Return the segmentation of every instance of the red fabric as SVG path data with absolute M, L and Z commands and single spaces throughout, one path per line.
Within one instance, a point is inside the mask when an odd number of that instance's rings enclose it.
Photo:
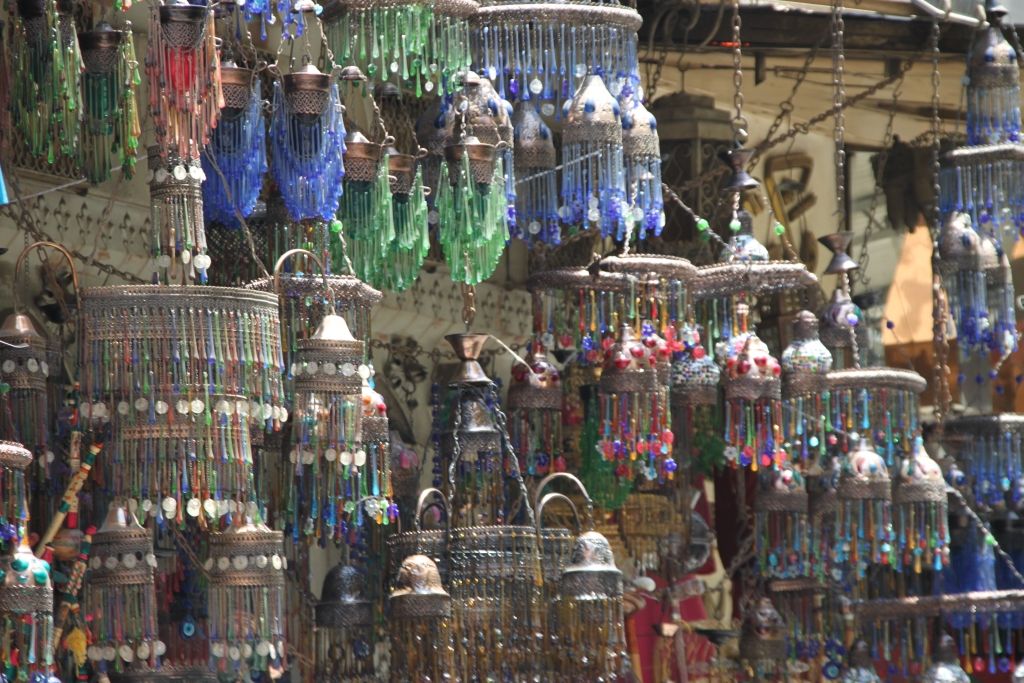
M 657 597 L 646 600 L 646 606 L 628 617 L 627 633 L 630 637 L 630 651 L 639 653 L 642 666 L 640 674 L 644 683 L 657 683 L 654 678 L 654 660 L 656 655 L 664 657 L 664 650 L 659 652 L 658 643 L 665 640 L 658 633 L 657 628 L 659 624 L 671 621 L 671 612 L 666 612 Z M 700 595 L 683 599 L 679 603 L 680 613 L 684 621 L 692 622 L 706 619 L 706 614 L 703 601 Z M 700 647 L 704 644 L 710 645 L 706 638 L 694 635 L 687 635 L 687 661 L 709 661 L 713 652 L 713 647 Z M 667 584 L 662 577 L 648 573 L 649 578 L 653 579 L 657 587 L 654 596 L 660 595 Z M 690 574 L 684 581 L 695 577 Z

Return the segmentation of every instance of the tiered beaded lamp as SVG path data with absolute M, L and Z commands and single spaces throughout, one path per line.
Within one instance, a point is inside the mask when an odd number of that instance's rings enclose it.
M 891 509 L 892 485 L 885 461 L 872 447 L 870 441 L 862 439 L 856 449 L 850 453 L 843 467 L 838 488 L 839 505 L 834 549 L 837 562 L 850 572 L 852 582 L 857 583 L 866 579 L 868 565 L 890 565 L 897 561 Z
M 327 6 L 327 38 L 337 58 L 344 64 L 355 64 L 374 82 L 389 81 L 414 92 L 417 99 L 435 91 L 444 95 L 452 91 L 456 74 L 468 68 L 471 62 L 468 18 L 476 12 L 479 4 L 474 0 L 441 0 L 433 3 L 420 0 L 339 0 Z
M 6 675 L 22 680 L 37 680 L 53 674 L 54 658 L 53 588 L 49 563 L 34 556 L 25 538 L 21 538 L 11 556 L 0 558 L 0 634 L 0 664 L 4 665 Z
M 209 541 L 209 557 L 206 561 L 206 570 L 209 574 L 208 623 L 211 659 L 210 666 L 225 675 L 249 678 L 283 668 L 286 662 L 284 635 L 285 614 L 284 605 L 284 571 L 285 563 L 282 532 L 272 531 L 261 523 L 246 522 L 230 526 L 224 532 L 211 534 Z
M 942 571 L 943 567 L 949 564 L 949 545 L 950 541 L 946 484 L 940 467 L 925 450 L 922 437 L 915 437 L 912 454 L 902 461 L 893 495 L 894 528 L 901 562 L 905 570 L 919 574 L 924 570 Z
M 10 408 L 9 417 L 0 418 L 0 433 L 4 439 L 21 441 L 40 456 L 29 474 L 32 490 L 46 481 L 48 468 L 46 454 L 50 447 L 50 420 L 46 385 L 49 369 L 46 353 L 46 339 L 41 335 L 35 322 L 25 312 L 16 312 L 7 316 L 0 328 L 0 378 L 10 389 L 5 399 L 5 409 Z
M 719 404 L 721 369 L 701 343 L 700 331 L 694 326 L 687 325 L 680 333 L 680 340 L 684 346 L 684 351 L 677 353 L 672 365 L 670 380 L 671 389 L 672 427 L 676 442 L 676 449 L 680 456 L 684 467 L 691 456 L 697 455 L 704 435 L 714 429 L 715 419 Z
M 613 95 L 626 97 L 639 86 L 636 46 L 641 17 L 636 10 L 615 0 L 552 2 L 524 2 L 520 0 L 484 0 L 474 18 L 474 56 L 485 74 L 494 81 L 499 92 L 509 100 L 528 102 L 547 116 L 556 114 L 558 104 L 570 98 L 587 74 L 603 74 Z
M 32 461 L 31 453 L 20 444 L 12 441 L 0 441 L 0 529 L 4 530 L 4 537 L 10 535 L 11 531 L 17 529 L 18 525 L 29 518 L 29 497 L 25 473 Z
M 277 431 L 288 417 L 281 384 L 283 368 L 276 296 L 234 288 L 132 285 L 83 290 L 82 299 L 81 415 L 88 425 L 110 424 L 110 441 L 101 463 L 108 492 L 120 498 L 138 500 L 147 513 L 155 504 L 167 519 L 199 518 L 215 520 L 229 512 L 231 499 L 247 500 L 252 490 L 253 462 L 251 430 Z
M 139 524 L 134 515 L 116 501 L 110 507 L 104 524 L 93 537 L 89 561 L 90 567 L 84 586 L 83 610 L 92 636 L 88 654 L 97 670 L 107 673 L 152 671 L 158 668 L 167 646 L 159 639 L 157 629 L 157 604 L 153 573 L 157 562 L 150 533 Z
M 368 381 L 364 380 L 361 389 L 361 409 L 362 449 L 365 453 L 364 475 L 359 479 L 359 500 L 365 501 L 363 509 L 377 524 L 387 525 L 398 520 L 398 508 L 394 501 L 392 485 L 390 431 L 386 404 L 382 395 L 373 388 Z

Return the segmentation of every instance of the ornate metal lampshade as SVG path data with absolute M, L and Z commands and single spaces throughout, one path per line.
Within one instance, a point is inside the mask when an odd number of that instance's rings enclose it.
M 514 155 L 516 175 L 521 179 L 516 199 L 516 210 L 523 239 L 530 243 L 538 242 L 556 245 L 561 242 L 561 229 L 558 211 L 559 201 L 556 166 L 557 162 L 552 132 L 532 103 L 520 102 L 516 107 L 513 118 L 514 130 Z
M 941 468 L 926 452 L 921 437 L 916 437 L 911 455 L 902 461 L 893 495 L 894 528 L 903 565 L 919 574 L 926 568 L 939 572 L 949 563 L 949 545 L 950 541 L 946 485 Z
M 208 620 L 211 660 L 211 666 L 231 671 L 240 676 L 250 676 L 256 672 L 266 672 L 273 668 L 281 668 L 286 659 L 284 636 L 285 613 L 284 604 L 284 571 L 285 563 L 282 532 L 272 531 L 261 523 L 247 522 L 210 535 L 206 570 L 209 574 Z
M 343 561 L 330 570 L 325 577 L 319 602 L 316 607 L 317 674 L 331 680 L 343 680 L 357 683 L 376 681 L 374 662 L 373 603 L 370 598 L 365 571 Z
M 783 352 L 781 359 L 783 384 L 783 415 L 782 432 L 791 455 L 806 462 L 819 459 L 825 454 L 827 436 L 825 426 L 828 409 L 828 374 L 832 366 L 832 355 L 818 337 L 818 319 L 811 311 L 800 311 L 793 325 L 793 341 Z
M 555 471 L 563 471 L 567 465 L 561 453 L 562 437 L 562 387 L 560 373 L 547 357 L 543 347 L 535 341 L 526 360 L 526 365 L 518 364 L 512 369 L 512 381 L 508 395 L 510 434 L 513 446 L 520 459 L 520 468 L 526 476 L 543 476 Z
M 433 560 L 423 555 L 412 555 L 403 560 L 389 598 L 390 623 L 389 630 L 392 648 L 392 673 L 404 680 L 443 680 L 457 670 L 453 657 L 452 610 L 452 599 L 443 587 L 437 567 Z
M 85 593 L 83 608 L 92 636 L 88 654 L 98 670 L 108 672 L 131 671 L 151 671 L 158 667 L 167 647 L 159 638 L 154 573 L 157 562 L 150 533 L 139 524 L 134 515 L 116 501 L 110 507 L 105 521 L 92 540 L 89 571 L 84 584 Z
M 3 657 L 9 673 L 12 668 L 18 676 L 30 680 L 34 677 L 45 677 L 51 673 L 54 664 L 53 651 L 53 588 L 49 563 L 34 556 L 26 541 L 23 537 L 11 555 L 0 559 L 0 570 L 3 574 L 0 590 L 0 634 L 5 644 L 5 654 L 16 650 L 20 653 L 37 653 L 35 657 L 21 656 L 16 661 Z
M 857 581 L 865 579 L 868 565 L 889 564 L 895 551 L 891 509 L 892 483 L 884 459 L 876 452 L 867 439 L 862 439 L 856 449 L 850 453 L 843 467 L 838 487 L 839 507 L 835 550 L 837 563 L 846 567 Z
M 809 552 L 808 496 L 803 476 L 789 466 L 783 466 L 762 473 L 758 492 L 754 502 L 755 524 L 755 545 L 760 575 L 780 579 L 789 579 L 809 576 L 811 567 Z

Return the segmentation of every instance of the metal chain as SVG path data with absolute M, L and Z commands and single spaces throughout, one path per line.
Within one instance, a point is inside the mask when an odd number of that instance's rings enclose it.
M 952 402 L 949 381 L 950 370 L 948 366 L 949 344 L 946 332 L 949 312 L 947 297 L 942 287 L 939 263 L 938 249 L 933 249 L 932 265 L 933 269 L 933 339 L 935 358 L 934 376 L 935 398 L 935 419 L 940 436 Z M 932 69 L 931 74 L 932 96 L 931 100 L 932 110 L 931 132 L 932 136 L 932 177 L 933 200 L 929 220 L 933 241 L 938 239 L 940 228 L 939 194 L 941 127 L 939 90 L 941 81 L 939 58 L 940 25 L 937 19 L 932 19 L 931 46 Z
M 876 214 L 880 200 L 884 193 L 884 174 L 894 137 L 894 123 L 896 111 L 896 106 L 901 95 L 904 80 L 902 76 L 894 85 L 891 101 L 890 111 L 881 145 L 881 149 L 876 158 L 877 169 L 874 187 L 867 215 L 867 224 L 865 229 L 858 262 L 860 267 L 853 275 L 866 289 L 870 284 L 870 280 L 866 275 L 870 261 L 869 245 L 874 228 L 878 225 Z
M 779 111 L 766 133 L 764 139 L 769 140 L 775 136 L 784 121 L 791 118 L 794 109 L 793 100 L 804 82 L 826 36 L 824 33 L 819 40 L 808 53 L 802 66 L 797 74 L 788 97 L 779 105 Z M 751 166 L 757 162 L 757 153 L 751 157 Z
M 990 528 L 970 505 L 960 490 L 955 487 L 947 486 L 947 493 L 952 494 L 962 506 L 964 511 L 977 529 L 983 536 L 983 542 L 992 547 L 993 551 L 1004 563 L 1008 570 L 1020 584 L 1024 587 L 1024 576 L 1017 568 L 1013 559 L 1002 547 L 992 533 Z
M 740 146 L 745 143 L 748 136 L 748 123 L 743 114 L 744 97 L 742 90 L 743 79 L 742 60 L 741 28 L 740 5 L 739 0 L 732 0 L 732 26 L 733 56 L 734 116 L 732 122 L 735 146 Z
M 846 99 L 844 77 L 845 64 L 843 4 L 842 0 L 832 0 L 832 47 L 833 81 L 834 139 L 834 160 L 836 176 L 836 199 L 839 230 L 845 229 L 846 212 L 845 165 L 846 161 L 844 141 L 844 103 Z

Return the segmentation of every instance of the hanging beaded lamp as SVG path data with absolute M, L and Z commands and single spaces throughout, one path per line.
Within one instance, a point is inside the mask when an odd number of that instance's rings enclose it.
M 640 474 L 649 481 L 673 480 L 678 465 L 673 456 L 673 441 L 667 382 L 660 381 L 657 365 L 661 350 L 649 344 L 654 334 L 649 324 L 644 325 L 644 338 L 637 340 L 630 325 L 623 322 L 616 342 L 608 350 L 600 380 L 601 438 L 598 446 L 606 461 L 615 463 L 615 474 L 618 478 L 631 480 Z
M 946 486 L 941 467 L 927 454 L 921 437 L 915 437 L 912 454 L 901 463 L 893 494 L 893 522 L 901 561 L 905 569 L 918 574 L 927 569 L 938 572 L 949 564 L 949 549 L 950 539 Z
M 858 639 L 851 648 L 847 670 L 840 677 L 837 665 L 832 679 L 839 678 L 842 683 L 882 683 L 876 671 L 872 658 L 869 644 L 864 639 Z M 833 673 L 833 669 L 825 674 Z
M 253 214 L 267 172 L 266 139 L 261 82 L 252 69 L 239 67 L 227 61 L 221 68 L 224 105 L 220 112 L 220 119 L 202 159 L 202 165 L 206 181 L 202 184 L 205 221 L 233 228 L 239 227 L 239 215 L 245 220 Z
M 293 502 L 289 507 L 293 538 L 347 540 L 347 521 L 360 499 L 360 485 L 366 474 L 366 453 L 361 444 L 361 379 L 356 369 L 363 363 L 364 344 L 353 337 L 342 317 L 328 313 L 312 337 L 298 342 L 293 362 L 294 394 L 290 488 Z
M 854 584 L 866 578 L 868 565 L 890 565 L 898 561 L 895 549 L 891 507 L 892 489 L 891 481 L 885 461 L 872 447 L 869 440 L 862 439 L 856 449 L 849 454 L 843 466 L 838 488 L 839 506 L 834 548 L 837 564 L 845 567 L 851 574 Z
M 177 0 L 167 4 L 153 4 L 149 29 L 149 49 L 146 60 L 150 113 L 154 120 L 158 156 L 170 169 L 181 163 L 186 167 L 199 163 L 201 154 L 219 120 L 220 111 L 224 106 L 219 58 L 214 27 L 214 12 L 210 6 L 189 4 L 186 0 Z
M 808 576 L 810 572 L 808 513 L 808 496 L 803 476 L 788 465 L 763 471 L 759 479 L 759 487 L 754 503 L 755 547 L 759 571 L 762 576 L 779 579 L 788 579 Z
M 520 460 L 520 468 L 524 475 L 532 477 L 542 477 L 552 472 L 560 472 L 566 469 L 565 459 L 562 453 L 562 389 L 560 372 L 547 357 L 543 346 L 534 341 L 524 364 L 518 363 L 512 367 L 512 380 L 508 394 L 508 401 L 511 442 Z
M 637 33 L 642 21 L 636 10 L 615 0 L 552 2 L 525 2 L 521 0 L 484 0 L 473 18 L 474 55 L 484 74 L 494 81 L 499 92 L 508 100 L 528 102 L 546 116 L 556 115 L 559 103 L 568 99 L 589 73 L 602 75 L 615 97 L 628 97 L 638 88 Z
M 595 530 L 590 530 L 580 534 L 575 540 L 569 563 L 562 572 L 559 589 L 556 630 L 562 668 L 558 681 L 576 681 L 580 680 L 611 681 L 627 680 L 632 670 L 625 633 L 622 596 L 623 592 L 622 572 L 616 567 L 612 550 L 607 538 Z
M 151 252 L 154 257 L 154 273 L 160 282 L 167 284 L 179 281 L 183 276 L 190 281 L 205 283 L 212 260 L 207 253 L 207 247 L 202 186 L 206 178 L 200 159 L 186 160 L 177 156 L 176 150 L 165 154 L 158 146 L 149 147 L 149 173 L 151 220 Z
M 744 615 L 739 643 L 739 658 L 746 661 L 757 677 L 764 677 L 769 680 L 778 673 L 779 668 L 787 658 L 787 650 L 785 638 L 785 622 L 768 597 L 760 597 Z
M 1004 236 L 1018 234 L 1024 222 L 1024 148 L 1020 139 L 1021 126 L 1018 53 L 1006 38 L 1003 24 L 1006 8 L 987 2 L 986 21 L 980 25 L 967 55 L 966 92 L 966 121 L 967 145 L 944 154 L 940 176 L 939 208 L 943 216 L 961 212 L 969 213 L 974 229 L 1001 242 Z
M 652 237 L 660 237 L 666 222 L 662 193 L 661 152 L 656 119 L 643 105 L 639 93 L 628 100 L 624 106 L 622 117 L 624 161 L 627 201 L 629 207 L 628 222 L 632 225 L 631 234 L 634 239 L 642 240 Z
M 563 161 L 560 215 L 564 224 L 572 226 L 596 226 L 603 237 L 611 237 L 620 242 L 626 235 L 628 206 L 623 147 L 623 132 L 620 117 L 621 111 L 619 103 L 609 91 L 601 75 L 589 74 L 570 100 L 566 102 L 564 109 L 565 122 L 562 132 L 562 157 Z
M 379 525 L 387 525 L 398 521 L 398 507 L 394 500 L 391 464 L 391 444 L 387 406 L 382 395 L 375 390 L 367 378 L 363 378 L 361 391 L 362 429 L 362 443 L 365 454 L 364 474 L 359 481 L 360 500 L 365 501 L 360 512 L 364 511 Z
M 782 413 L 781 400 L 781 365 L 771 354 L 767 346 L 755 333 L 747 331 L 748 305 L 739 302 L 736 306 L 737 328 L 739 333 L 725 344 L 722 361 L 725 367 L 725 441 L 727 445 L 726 458 L 754 470 L 784 461 L 786 457 L 778 431 Z
M 559 202 L 556 151 L 552 132 L 532 103 L 521 102 L 516 105 L 513 117 L 514 137 L 514 162 L 518 185 L 516 196 L 516 211 L 523 240 L 532 245 L 539 243 L 557 245 L 561 243 L 561 229 L 558 212 Z
M 34 556 L 23 536 L 12 555 L 0 558 L 0 650 L 0 664 L 4 667 L 5 675 L 18 680 L 34 681 L 39 679 L 53 681 L 54 654 L 53 589 L 50 564 Z
M 426 555 L 411 555 L 403 560 L 388 600 L 389 622 L 388 630 L 391 642 L 392 659 L 391 664 L 392 676 L 399 680 L 418 681 L 424 680 L 441 681 L 454 676 L 456 671 L 453 643 L 452 599 L 443 587 L 437 565 Z
M 718 438 L 712 434 L 717 431 L 716 417 L 720 403 L 721 369 L 703 346 L 700 331 L 697 327 L 687 325 L 681 330 L 680 339 L 685 348 L 676 354 L 671 366 L 670 391 L 672 430 L 676 440 L 675 448 L 682 466 L 687 467 L 693 457 L 698 457 L 707 438 Z
M 417 99 L 434 92 L 442 95 L 450 93 L 455 87 L 456 75 L 471 66 L 471 59 L 468 18 L 478 10 L 478 3 L 474 0 L 442 0 L 434 2 L 419 0 L 336 0 L 325 7 L 327 41 L 343 64 L 356 64 L 372 82 L 390 82 L 414 92 Z
M 922 683 L 969 683 L 972 679 L 963 668 L 959 661 L 959 648 L 953 637 L 947 634 L 942 634 L 937 649 L 936 661 L 924 671 L 920 679 Z
M 1021 480 L 1024 475 L 1024 417 L 1012 412 L 979 416 L 964 416 L 949 420 L 944 431 L 943 447 L 957 460 L 957 472 L 951 474 L 951 483 L 964 491 L 973 505 L 995 508 L 1018 505 L 1024 498 L 1024 487 Z
M 283 668 L 286 662 L 284 635 L 285 613 L 284 589 L 286 563 L 281 532 L 272 531 L 260 522 L 245 521 L 209 536 L 209 556 L 204 565 L 209 574 L 207 630 L 210 643 L 210 667 L 225 675 L 237 676 L 245 680 Z
M 109 508 L 106 519 L 98 532 L 93 535 L 87 576 L 84 585 L 83 611 L 91 634 L 90 644 L 87 653 L 97 670 L 109 674 L 114 673 L 151 671 L 160 667 L 160 657 L 167 650 L 157 631 L 158 609 L 154 581 L 154 570 L 157 564 L 151 535 L 120 502 L 113 502 Z
M 783 352 L 781 359 L 783 384 L 783 412 L 782 433 L 791 455 L 806 463 L 821 460 L 825 454 L 827 438 L 825 426 L 829 409 L 828 374 L 832 365 L 832 355 L 818 337 L 818 320 L 814 314 L 807 310 L 799 312 L 793 324 L 793 341 Z
M 82 62 L 71 9 L 56 0 L 22 0 L 16 3 L 17 11 L 13 12 L 10 30 L 7 34 L 11 47 L 10 66 L 12 70 L 10 103 L 13 123 L 22 136 L 29 153 L 53 165 L 60 155 L 77 162 L 82 109 L 81 78 Z
M 330 222 L 338 211 L 344 173 L 345 132 L 338 86 L 330 74 L 321 73 L 313 64 L 307 63 L 298 70 L 284 75 L 275 83 L 270 127 L 271 173 L 291 218 L 295 221 L 318 218 Z
M 448 414 L 442 416 L 440 448 L 435 454 L 443 472 L 447 472 L 446 484 L 453 512 L 448 546 L 455 640 L 455 663 L 467 677 L 495 677 L 502 670 L 517 678 L 534 676 L 541 663 L 535 653 L 535 633 L 542 632 L 540 589 L 542 583 L 534 514 L 505 425 L 506 421 L 494 383 L 484 374 L 477 358 L 488 335 L 467 334 L 447 336 L 461 364 L 445 398 Z
M 83 289 L 80 379 L 82 399 L 78 410 L 85 426 L 110 428 L 110 437 L 101 463 L 107 488 L 114 497 L 139 500 L 146 512 L 156 506 L 165 518 L 180 521 L 187 517 L 215 520 L 227 513 L 231 500 L 248 500 L 253 469 L 252 432 L 277 432 L 288 417 L 282 385 L 283 366 L 277 296 L 236 288 L 184 286 L 133 285 Z
M 389 175 L 389 163 L 382 144 L 371 142 L 363 133 L 354 130 L 349 132 L 346 140 L 344 188 L 339 206 L 338 217 L 347 240 L 348 253 L 357 277 L 372 284 L 382 284 L 382 273 L 391 267 L 387 262 L 396 236 Z M 384 143 L 392 143 L 389 138 Z
M 419 272 L 430 246 L 428 227 L 428 211 L 422 166 L 417 162 L 423 150 L 416 150 L 418 155 L 403 154 L 393 147 L 387 147 L 385 151 L 387 156 L 392 215 L 395 237 L 389 247 L 379 278 L 379 286 L 399 292 L 406 290 L 417 280 Z
M 316 675 L 321 678 L 356 683 L 368 683 L 376 680 L 373 646 L 374 608 L 368 594 L 368 584 L 366 571 L 343 561 L 330 570 L 324 578 L 320 600 L 316 606 Z
M 110 178 L 111 169 L 119 165 L 125 178 L 130 179 L 133 175 L 141 134 L 135 90 L 141 82 L 136 59 L 130 22 L 123 31 L 113 29 L 108 23 L 100 22 L 94 30 L 77 34 L 84 70 L 82 77 L 83 107 L 83 123 L 81 129 L 81 139 L 83 170 L 91 183 L 102 183 Z
M 507 202 L 502 190 L 504 179 L 496 145 L 483 142 L 474 135 L 469 135 L 444 147 L 436 204 L 438 217 L 438 238 L 442 246 L 454 281 L 473 286 L 490 277 L 497 265 L 509 238 Z
M 0 441 L 0 530 L 4 531 L 1 541 L 24 520 L 29 519 L 29 496 L 25 473 L 32 461 L 31 453 L 19 443 L 11 441 Z

